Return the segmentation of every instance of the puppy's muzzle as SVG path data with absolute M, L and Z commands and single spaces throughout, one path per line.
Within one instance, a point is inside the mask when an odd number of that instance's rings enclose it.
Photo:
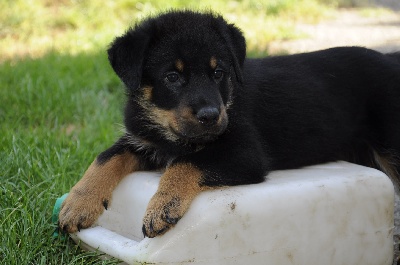
M 207 105 L 196 110 L 192 108 L 182 108 L 177 111 L 174 116 L 175 117 L 174 121 L 170 122 L 169 125 L 170 130 L 181 139 L 188 142 L 197 143 L 206 143 L 214 140 L 226 130 L 228 122 L 228 118 L 225 106 L 218 107 Z

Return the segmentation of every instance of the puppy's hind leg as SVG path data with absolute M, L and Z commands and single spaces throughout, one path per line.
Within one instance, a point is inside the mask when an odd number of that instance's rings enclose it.
M 400 191 L 400 65 L 391 65 L 391 69 L 387 68 L 386 75 L 381 77 L 375 88 L 373 96 L 373 99 L 370 99 L 369 108 L 369 120 L 370 144 L 372 144 L 374 161 L 376 166 L 390 177 L 397 190 L 395 191 Z
M 373 156 L 375 164 L 380 170 L 390 177 L 398 193 L 400 192 L 400 78 L 397 77 L 398 80 L 387 87 L 382 92 L 384 93 L 375 104 L 374 113 L 370 129 L 373 136 Z M 399 70 L 399 77 L 400 77 L 400 68 Z
M 400 191 L 400 158 L 399 153 L 394 150 L 383 150 L 379 151 L 375 150 L 373 152 L 373 156 L 376 167 L 386 174 L 390 178 L 394 185 L 397 193 L 399 193 Z

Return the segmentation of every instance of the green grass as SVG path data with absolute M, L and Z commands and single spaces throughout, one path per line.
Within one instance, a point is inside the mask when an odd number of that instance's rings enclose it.
M 66 192 L 78 180 L 95 156 L 113 142 L 120 132 L 121 114 L 123 99 L 123 88 L 112 73 L 103 53 L 68 56 L 51 53 L 39 59 L 29 59 L 16 63 L 6 62 L 0 66 L 0 77 L 2 86 L 0 92 L 0 162 L 1 195 L 0 214 L 0 260 L 5 264 L 87 264 L 99 260 L 84 254 L 71 243 L 52 239 L 51 211 L 56 198 Z
M 259 1 L 251 0 L 233 1 L 203 0 L 199 5 L 197 0 L 146 1 L 124 0 L 118 1 L 80 0 L 2 0 L 0 4 L 0 186 L 1 190 L 0 209 L 0 264 L 108 264 L 116 261 L 101 261 L 96 253 L 85 253 L 69 240 L 51 239 L 55 228 L 51 223 L 51 214 L 56 198 L 67 192 L 78 180 L 97 154 L 112 144 L 121 133 L 122 113 L 124 98 L 123 87 L 108 65 L 105 50 L 112 38 L 121 33 L 136 20 L 146 15 L 171 8 L 190 7 L 204 9 L 208 7 L 223 13 L 229 21 L 234 22 L 242 28 L 248 40 L 249 55 L 266 54 L 268 42 L 275 39 L 297 38 L 292 26 L 299 21 L 317 22 L 329 8 L 315 0 L 279 0 Z

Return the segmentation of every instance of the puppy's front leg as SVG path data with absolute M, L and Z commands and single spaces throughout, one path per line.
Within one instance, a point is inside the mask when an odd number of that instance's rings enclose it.
M 165 173 L 161 177 L 160 183 L 157 192 L 152 198 L 148 205 L 145 216 L 143 220 L 143 235 L 151 238 L 165 233 L 170 227 L 174 226 L 187 210 L 189 207 L 193 199 L 203 190 L 209 189 L 207 187 L 201 185 L 203 174 L 199 169 L 192 164 L 188 163 L 178 163 L 167 168 Z
M 270 166 L 266 156 L 255 138 L 247 136 L 248 128 L 244 126 L 242 131 L 238 129 L 221 137 L 216 141 L 197 152 L 177 158 L 166 170 L 161 178 L 158 190 L 149 203 L 143 221 L 143 234 L 148 237 L 153 237 L 164 234 L 170 228 L 175 225 L 188 209 L 194 198 L 202 191 L 213 189 L 223 186 L 228 186 L 259 183 L 264 181 L 264 177 Z M 247 141 L 243 144 L 238 144 L 238 139 L 246 139 Z
M 72 233 L 91 226 L 108 206 L 111 200 L 112 192 L 120 181 L 131 172 L 139 170 L 140 166 L 138 158 L 129 151 L 113 153 L 106 161 L 100 161 L 97 159 L 92 163 L 82 178 L 71 190 L 68 196 L 62 205 L 59 215 L 59 228 L 66 232 Z M 108 151 L 114 149 L 110 148 Z

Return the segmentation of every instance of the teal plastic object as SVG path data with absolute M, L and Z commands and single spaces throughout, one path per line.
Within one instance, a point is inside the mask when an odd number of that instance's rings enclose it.
M 61 207 L 61 206 L 63 202 L 66 198 L 68 195 L 68 193 L 65 194 L 58 198 L 57 199 L 53 208 L 52 217 L 52 222 L 56 227 L 58 224 L 58 217 Z M 53 234 L 53 238 L 55 238 L 59 237 L 59 232 L 58 228 L 56 228 Z

